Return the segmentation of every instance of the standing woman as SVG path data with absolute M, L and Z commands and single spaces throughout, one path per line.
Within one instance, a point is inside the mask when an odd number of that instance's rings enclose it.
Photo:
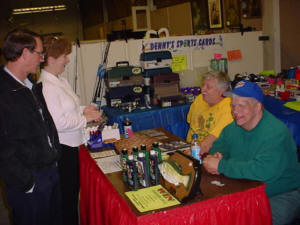
M 78 206 L 79 184 L 79 173 L 78 148 L 83 142 L 83 130 L 87 123 L 91 121 L 100 121 L 101 117 L 101 114 L 95 106 L 80 106 L 79 98 L 73 91 L 66 79 L 60 76 L 64 71 L 66 66 L 70 61 L 68 56 L 71 52 L 71 43 L 67 38 L 50 37 L 45 39 L 44 44 L 45 56 L 45 60 L 41 74 L 41 80 L 43 84 L 43 94 L 47 104 L 48 109 L 52 116 L 58 132 L 60 143 L 62 147 L 62 156 L 58 164 L 62 189 L 63 225 L 78 225 Z

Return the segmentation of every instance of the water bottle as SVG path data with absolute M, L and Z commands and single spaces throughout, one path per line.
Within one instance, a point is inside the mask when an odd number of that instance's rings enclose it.
M 132 126 L 131 125 L 131 120 L 130 122 L 129 118 L 125 118 L 125 120 L 123 122 L 124 134 L 125 138 L 129 138 L 133 136 Z
M 193 134 L 192 137 L 191 147 L 192 157 L 197 158 L 195 159 L 199 160 L 200 164 L 202 163 L 200 152 L 200 146 L 197 140 L 198 136 L 198 134 Z

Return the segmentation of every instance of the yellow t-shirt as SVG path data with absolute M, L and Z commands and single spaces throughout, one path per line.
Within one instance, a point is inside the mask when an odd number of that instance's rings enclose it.
M 190 127 L 186 138 L 187 142 L 191 142 L 193 133 L 198 133 L 198 140 L 201 141 L 209 134 L 213 135 L 218 138 L 223 128 L 233 121 L 231 110 L 231 97 L 226 97 L 221 101 L 217 104 L 213 106 L 209 106 L 203 99 L 202 93 L 195 100 L 192 104 L 189 110 L 187 117 L 187 122 L 189 123 Z

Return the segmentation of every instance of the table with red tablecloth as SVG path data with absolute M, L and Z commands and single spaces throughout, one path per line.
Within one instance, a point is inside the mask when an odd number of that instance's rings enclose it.
M 265 193 L 265 185 L 256 181 L 230 179 L 223 176 L 211 175 L 203 171 L 200 186 L 203 194 L 187 203 L 173 207 L 150 212 L 143 213 L 139 213 L 123 193 L 128 190 L 126 186 L 122 181 L 121 172 L 108 174 L 104 174 L 100 169 L 85 147 L 81 146 L 79 153 L 80 163 L 80 180 L 81 184 L 80 197 L 80 217 L 81 225 L 134 225 L 138 224 L 147 225 L 195 225 L 203 224 L 208 225 L 212 224 L 217 225 L 246 225 L 250 224 L 261 225 L 271 225 L 271 213 L 268 199 Z M 221 187 L 211 184 L 212 180 L 217 180 L 226 185 Z

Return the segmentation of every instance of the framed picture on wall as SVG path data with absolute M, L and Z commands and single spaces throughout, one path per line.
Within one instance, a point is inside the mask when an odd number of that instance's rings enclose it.
M 209 28 L 212 29 L 218 29 L 223 28 L 223 24 L 222 9 L 222 4 L 221 0 L 208 0 L 208 12 Z
M 239 0 L 226 0 L 228 1 L 224 1 L 224 7 L 225 19 L 225 23 L 227 27 L 239 27 L 241 22 L 240 19 L 240 11 Z
M 207 2 L 202 0 L 193 0 L 191 3 L 192 18 L 193 28 L 193 34 L 200 34 L 205 33 L 206 30 L 208 30 L 208 17 Z
M 261 0 L 240 0 L 241 15 L 243 19 L 252 18 L 260 18 L 261 16 Z

